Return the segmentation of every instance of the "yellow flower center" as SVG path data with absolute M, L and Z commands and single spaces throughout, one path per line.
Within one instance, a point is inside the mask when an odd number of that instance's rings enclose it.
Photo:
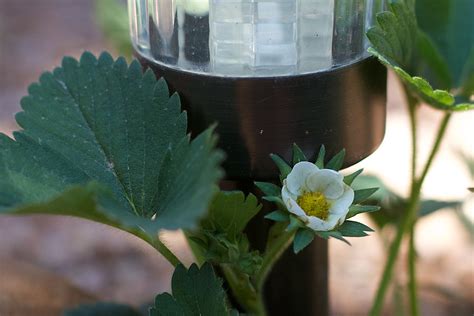
M 307 192 L 297 198 L 297 203 L 304 211 L 308 216 L 312 216 L 317 217 L 323 220 L 327 219 L 329 215 L 329 211 L 330 205 L 327 200 L 325 196 L 320 192 Z

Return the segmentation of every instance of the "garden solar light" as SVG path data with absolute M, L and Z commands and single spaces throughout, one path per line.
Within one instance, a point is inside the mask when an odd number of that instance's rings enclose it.
M 179 92 L 189 113 L 191 131 L 196 134 L 217 121 L 220 146 L 228 153 L 225 166 L 228 179 L 268 179 L 276 177 L 276 170 L 269 160 L 268 153 L 278 153 L 289 159 L 292 143 L 298 144 L 309 157 L 313 157 L 321 144 L 325 144 L 329 152 L 333 154 L 345 147 L 347 165 L 353 164 L 369 155 L 382 141 L 385 124 L 385 70 L 367 54 L 368 42 L 364 33 L 373 24 L 375 14 L 382 9 L 383 3 L 377 0 L 179 0 L 129 0 L 129 8 L 132 38 L 137 56 L 160 76 L 164 77 L 172 88 Z
M 244 188 L 254 180 L 278 180 L 278 173 L 268 154 L 275 153 L 290 161 L 293 144 L 298 144 L 306 156 L 314 160 L 321 145 L 325 145 L 328 153 L 333 155 L 342 149 L 346 150 L 345 168 L 370 155 L 382 143 L 385 127 L 386 99 L 386 69 L 367 53 L 369 43 L 364 34 L 374 22 L 376 13 L 384 8 L 382 0 L 128 0 L 131 32 L 136 55 L 144 65 L 152 69 L 160 77 L 164 77 L 172 89 L 178 91 L 189 114 L 189 126 L 192 134 L 199 133 L 215 122 L 220 146 L 228 154 L 224 166 L 227 179 L 237 181 L 237 187 Z M 267 288 L 266 295 L 272 302 L 267 308 L 274 315 L 287 313 L 327 315 L 327 242 L 320 240 L 299 255 L 300 260 L 283 260 L 276 268 Z M 286 293 L 294 293 L 294 297 L 279 298 L 280 287 L 288 288 Z M 255 236 L 263 227 L 257 226 Z M 290 284 L 300 284 L 297 288 Z

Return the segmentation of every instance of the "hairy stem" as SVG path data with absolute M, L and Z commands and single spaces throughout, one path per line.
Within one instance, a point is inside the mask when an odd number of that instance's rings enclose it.
M 417 124 L 416 126 L 417 118 L 417 109 L 419 104 L 418 100 L 411 95 L 411 93 L 406 86 L 404 86 L 405 94 L 407 101 L 409 117 L 410 124 L 411 138 L 411 186 L 413 187 L 416 181 L 416 177 L 417 171 L 416 167 L 417 161 Z
M 411 167 L 411 190 L 413 190 L 417 182 L 416 175 L 417 177 L 417 154 L 418 150 L 417 141 L 417 111 L 419 103 L 417 99 L 413 97 L 408 88 L 404 85 L 409 114 L 411 137 L 412 150 Z M 415 245 L 414 243 L 415 223 L 413 223 L 410 228 L 409 237 L 409 244 L 408 267 L 409 273 L 409 291 L 410 309 L 413 316 L 418 316 L 419 312 L 417 290 Z
M 419 316 L 419 307 L 417 295 L 417 291 L 416 268 L 416 250 L 414 242 L 415 236 L 415 226 L 414 223 L 411 227 L 409 234 L 409 252 L 408 256 L 409 278 L 409 284 L 410 306 L 411 316 Z
M 133 234 L 147 242 L 149 244 L 159 252 L 169 263 L 175 267 L 180 264 L 182 265 L 182 263 L 168 247 L 160 240 L 158 236 L 154 238 L 150 237 L 148 234 L 141 232 L 132 232 Z
M 416 219 L 422 186 L 428 172 L 438 152 L 446 131 L 452 113 L 446 113 L 441 123 L 437 133 L 435 141 L 428 159 L 424 167 L 421 175 L 418 179 L 414 181 L 408 202 L 407 209 L 401 224 L 398 229 L 397 234 L 390 247 L 387 261 L 384 270 L 376 295 L 374 302 L 369 315 L 373 316 L 380 315 L 382 310 L 385 297 L 393 272 L 394 265 L 405 233 L 410 229 Z
M 250 281 L 248 276 L 238 271 L 231 266 L 227 264 L 221 264 L 220 266 L 225 277 L 228 283 L 235 298 L 250 315 L 257 316 L 265 316 L 267 315 L 264 304 L 261 294 L 254 288 Z
M 267 248 L 264 255 L 262 265 L 255 278 L 254 283 L 258 291 L 261 292 L 263 289 L 264 284 L 270 272 L 275 264 L 284 252 L 289 246 L 293 240 L 297 230 L 298 230 L 298 226 L 287 231 L 283 226 L 275 226 L 280 224 L 275 224 L 274 228 L 276 228 L 275 230 L 279 231 L 279 233 L 274 234 L 275 238 L 271 238 L 271 231 L 270 233 L 269 240 L 267 243 Z

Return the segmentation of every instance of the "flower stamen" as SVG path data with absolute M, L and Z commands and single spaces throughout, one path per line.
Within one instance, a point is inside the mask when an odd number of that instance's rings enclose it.
M 298 204 L 308 216 L 313 216 L 325 220 L 328 218 L 329 214 L 330 205 L 326 198 L 324 194 L 320 192 L 308 192 L 303 194 L 296 199 Z

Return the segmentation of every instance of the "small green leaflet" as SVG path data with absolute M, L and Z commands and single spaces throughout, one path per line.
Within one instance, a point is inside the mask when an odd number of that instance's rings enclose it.
M 123 58 L 114 61 L 109 54 L 103 53 L 98 59 L 86 51 L 79 62 L 69 56 L 64 59 L 61 67 L 42 75 L 39 82 L 29 86 L 29 95 L 20 102 L 24 111 L 15 116 L 22 130 L 13 133 L 14 139 L 0 134 L 0 212 L 15 214 L 47 213 L 77 216 L 111 225 L 136 234 L 145 239 L 154 239 L 159 229 L 193 228 L 206 211 L 214 192 L 214 186 L 223 174 L 219 166 L 223 158 L 222 153 L 214 149 L 216 141 L 211 128 L 191 141 L 186 133 L 187 125 L 186 114 L 181 111 L 178 95 L 170 97 L 166 83 L 162 80 L 158 81 L 150 70 L 143 74 L 140 65 L 135 61 L 129 67 Z
M 377 14 L 377 24 L 366 33 L 372 45 L 369 51 L 388 67 L 392 68 L 399 76 L 420 98 L 431 106 L 439 109 L 451 111 L 461 111 L 474 109 L 474 104 L 470 101 L 474 69 L 472 59 L 474 55 L 472 39 L 466 41 L 466 34 L 473 34 L 464 28 L 472 24 L 472 19 L 463 19 L 458 12 L 465 14 L 474 10 L 474 3 L 470 0 L 439 0 L 452 8 L 442 13 L 451 12 L 451 16 L 442 17 L 443 21 L 434 23 L 440 14 L 430 0 L 422 1 L 423 5 L 417 4 L 416 16 L 413 1 L 403 0 L 390 0 L 388 5 L 389 11 Z M 420 29 L 417 24 L 417 18 L 425 29 Z M 460 94 L 455 96 L 449 92 L 453 90 Z M 434 89 L 431 85 L 436 85 L 444 89 Z
M 120 304 L 110 303 L 97 303 L 93 304 L 82 305 L 76 308 L 65 311 L 63 315 L 66 316 L 144 316 L 133 308 L 129 306 Z
M 252 251 L 244 230 L 248 223 L 260 210 L 262 206 L 258 202 L 257 198 L 251 194 L 246 197 L 243 192 L 237 191 L 219 191 L 215 196 L 209 208 L 208 214 L 201 222 L 200 229 L 187 232 L 188 239 L 191 241 L 191 245 L 200 262 L 206 261 L 216 264 L 226 263 L 239 266 L 243 271 L 250 272 L 255 270 L 260 266 L 261 258 L 257 251 Z
M 193 316 L 197 315 L 216 316 L 220 316 L 231 315 L 226 305 L 226 295 L 222 287 L 222 283 L 216 276 L 210 264 L 206 262 L 200 270 L 194 263 L 187 271 L 181 264 L 177 266 L 172 278 L 172 295 L 167 293 L 161 294 L 156 297 L 154 306 L 150 311 L 150 316 Z
M 246 198 L 243 192 L 237 191 L 218 191 L 210 205 L 208 214 L 202 222 L 201 225 L 203 229 L 210 231 L 217 231 L 226 234 L 228 239 L 232 241 L 241 235 L 248 223 L 260 210 L 262 206 L 258 202 L 257 198 L 253 194 L 249 194 Z

